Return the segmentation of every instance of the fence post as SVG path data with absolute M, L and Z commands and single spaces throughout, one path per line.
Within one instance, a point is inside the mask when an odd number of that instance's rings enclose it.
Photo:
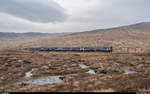
M 128 53 L 128 48 L 121 48 L 121 52 L 126 53 Z

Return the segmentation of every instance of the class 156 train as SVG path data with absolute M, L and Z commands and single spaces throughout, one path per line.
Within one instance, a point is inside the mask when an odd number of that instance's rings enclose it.
M 112 52 L 112 46 L 106 46 L 104 47 L 40 47 L 26 48 L 27 50 L 32 51 L 72 51 L 85 52 Z

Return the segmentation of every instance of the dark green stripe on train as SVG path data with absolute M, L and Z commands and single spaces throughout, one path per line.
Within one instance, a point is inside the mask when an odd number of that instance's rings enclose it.
M 111 47 L 106 46 L 108 47 L 37 47 L 33 48 L 35 47 L 31 48 L 27 48 L 27 50 L 34 51 L 73 51 L 86 52 L 112 52 L 112 47 L 110 46 Z

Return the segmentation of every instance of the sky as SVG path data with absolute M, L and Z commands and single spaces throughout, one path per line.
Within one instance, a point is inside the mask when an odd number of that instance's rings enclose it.
M 150 0 L 0 0 L 0 32 L 16 32 L 20 33 L 27 32 L 36 32 L 51 33 L 72 32 L 79 32 L 92 30 L 96 29 L 100 29 L 116 27 L 126 25 L 138 23 L 143 22 L 149 22 L 150 20 L 150 11 L 149 13 L 150 5 Z

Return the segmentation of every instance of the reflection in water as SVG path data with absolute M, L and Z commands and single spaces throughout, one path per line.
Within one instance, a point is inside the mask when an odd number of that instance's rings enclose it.
M 82 68 L 80 69 L 85 69 L 89 68 L 89 67 L 83 64 L 80 64 L 78 65 Z M 89 70 L 89 71 L 85 73 L 93 74 L 96 74 L 94 70 L 90 69 Z
M 132 74 L 137 73 L 135 71 L 127 70 L 126 69 L 124 74 Z
M 30 72 L 26 72 L 25 74 L 25 78 L 31 78 L 32 75 L 31 70 Z
M 132 71 L 130 67 L 125 67 L 124 70 L 124 74 L 133 74 L 137 72 L 133 71 Z
M 50 76 L 46 77 L 43 77 L 33 80 L 26 81 L 25 83 L 31 84 L 42 85 L 53 84 L 61 82 L 62 81 L 59 77 L 61 76 Z
M 42 85 L 54 84 L 59 83 L 63 80 L 60 79 L 61 76 L 49 76 L 47 77 L 41 77 L 37 79 L 33 79 L 25 81 L 23 81 L 16 83 L 16 85 L 21 84 L 25 84 L 23 83 L 28 84 Z

